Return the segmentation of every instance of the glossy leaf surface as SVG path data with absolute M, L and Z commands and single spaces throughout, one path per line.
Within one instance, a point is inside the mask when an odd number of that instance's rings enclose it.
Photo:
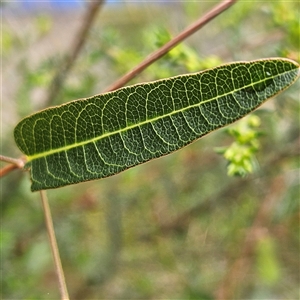
M 63 186 L 113 175 L 134 166 L 170 153 L 221 127 L 228 125 L 254 110 L 266 100 L 283 90 L 293 83 L 299 75 L 299 65 L 293 61 L 278 58 L 228 64 L 202 72 L 178 76 L 162 80 L 125 87 L 115 91 L 67 103 L 63 105 L 46 109 L 23 119 L 15 128 L 15 139 L 18 146 L 27 157 L 27 163 L 25 167 L 30 169 L 33 191 Z

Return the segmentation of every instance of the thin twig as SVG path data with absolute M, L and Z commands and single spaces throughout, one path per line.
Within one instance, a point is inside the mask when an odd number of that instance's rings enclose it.
M 60 258 L 59 252 L 55 235 L 54 228 L 49 205 L 46 193 L 47 192 L 43 190 L 40 192 L 41 196 L 42 204 L 44 212 L 45 220 L 46 225 L 50 244 L 56 271 L 58 279 L 60 292 L 62 300 L 69 300 L 69 297 L 67 288 L 64 274 Z
M 127 73 L 107 88 L 104 92 L 107 92 L 115 90 L 123 86 L 132 79 L 154 62 L 163 56 L 173 48 L 180 43 L 185 39 L 197 31 L 214 18 L 220 14 L 234 4 L 238 0 L 225 0 L 220 3 L 216 6 L 211 9 L 211 10 L 198 20 L 189 26 L 183 31 L 178 35 L 168 42 L 163 46 L 155 51 L 145 58 L 142 62 Z
M 9 157 L 2 155 L 0 155 L 0 161 L 4 161 L 5 162 L 10 163 L 16 166 L 16 168 L 23 168 L 25 163 L 22 159 L 17 159 Z
M 4 177 L 5 176 L 11 172 L 16 169 L 21 169 L 23 168 L 25 164 L 25 160 L 21 159 L 17 159 L 9 157 L 2 155 L 0 155 L 0 161 L 3 161 L 9 163 L 9 165 L 4 167 L 0 169 L 0 178 Z
M 70 54 L 66 58 L 64 63 L 62 65 L 57 71 L 56 75 L 54 77 L 50 86 L 49 92 L 45 103 L 46 107 L 50 106 L 53 103 L 60 92 L 68 73 L 71 69 L 75 62 L 87 39 L 90 30 L 102 5 L 106 1 L 102 0 L 96 0 L 91 2 L 87 11 L 83 19 L 82 25 L 77 33 L 75 34 L 74 41 L 70 48 L 68 52 Z
M 0 169 L 0 178 L 4 177 L 5 176 L 10 173 L 10 172 L 14 170 L 19 169 L 17 165 L 13 164 L 10 164 Z

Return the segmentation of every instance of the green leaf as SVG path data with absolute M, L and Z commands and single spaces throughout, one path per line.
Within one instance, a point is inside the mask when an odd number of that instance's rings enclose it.
M 201 72 L 125 87 L 115 91 L 71 102 L 44 110 L 23 119 L 16 127 L 14 132 L 17 145 L 27 157 L 27 163 L 25 167 L 30 169 L 32 184 L 32 191 L 58 187 L 113 175 L 134 166 L 170 153 L 221 127 L 225 126 L 243 117 L 258 107 L 266 100 L 291 85 L 299 75 L 299 65 L 291 60 L 276 58 L 246 62 L 240 62 L 228 64 Z

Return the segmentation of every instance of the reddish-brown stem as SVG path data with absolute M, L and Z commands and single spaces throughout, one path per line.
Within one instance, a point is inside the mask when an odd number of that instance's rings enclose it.
M 195 22 L 189 26 L 183 31 L 175 37 L 160 48 L 155 51 L 145 58 L 142 62 L 116 81 L 104 91 L 107 92 L 115 90 L 123 86 L 132 79 L 154 62 L 160 58 L 185 39 L 197 31 L 214 18 L 220 14 L 234 4 L 238 0 L 225 0 L 220 3 L 214 7 L 207 13 Z
M 25 163 L 26 162 L 22 159 L 17 159 L 5 156 L 4 155 L 0 155 L 0 161 L 6 162 L 10 164 L 9 165 L 4 167 L 0 169 L 0 178 L 3 177 L 8 174 L 12 171 L 16 169 L 21 169 L 24 167 Z
M 11 165 L 8 165 L 0 169 L 0 178 L 5 176 L 11 172 L 12 171 L 16 169 L 19 169 L 17 165 L 13 164 L 9 164 Z

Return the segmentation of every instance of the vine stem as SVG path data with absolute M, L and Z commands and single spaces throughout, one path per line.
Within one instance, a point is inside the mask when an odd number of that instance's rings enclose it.
M 106 89 L 103 92 L 107 92 L 115 90 L 123 86 L 128 82 L 135 77 L 150 65 L 154 62 L 160 58 L 185 39 L 197 31 L 214 18 L 220 14 L 234 4 L 238 0 L 224 0 L 213 8 L 203 16 L 189 26 L 179 34 L 164 45 L 160 48 L 156 50 L 149 55 L 139 64 L 123 76 L 116 81 Z
M 47 197 L 46 192 L 45 190 L 41 190 L 40 192 L 45 219 L 46 226 L 50 244 L 52 254 L 58 279 L 61 298 L 63 300 L 69 300 L 69 297 L 63 270 L 60 257 L 57 243 L 54 230 L 53 222 L 49 205 Z

